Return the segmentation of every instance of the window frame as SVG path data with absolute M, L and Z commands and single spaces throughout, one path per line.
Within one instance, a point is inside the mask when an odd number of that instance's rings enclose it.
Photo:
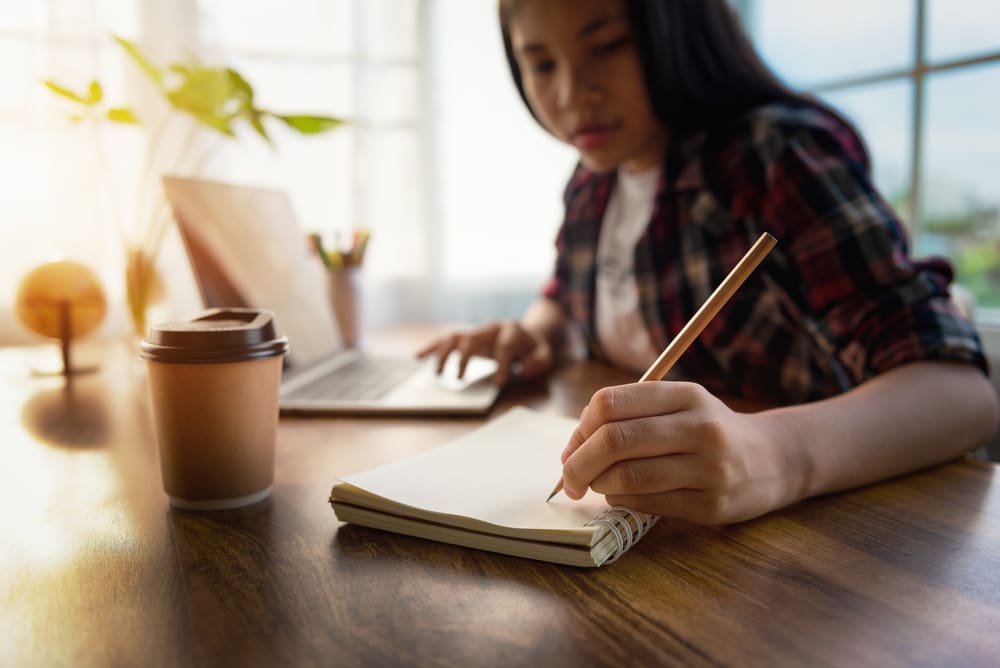
M 912 92 L 909 107 L 911 126 L 911 146 L 908 183 L 909 190 L 907 201 L 910 234 L 915 243 L 925 222 L 922 209 L 922 179 L 924 163 L 924 140 L 926 124 L 926 86 L 928 78 L 938 73 L 965 70 L 988 64 L 1000 64 L 1000 49 L 983 51 L 968 56 L 947 58 L 934 62 L 929 61 L 927 50 L 929 28 L 927 19 L 929 0 L 913 0 L 915 10 L 912 28 L 914 36 L 912 57 L 909 66 L 879 69 L 860 75 L 855 75 L 818 82 L 805 88 L 804 93 L 820 96 L 836 92 L 853 91 L 870 85 L 901 81 L 910 83 Z M 734 0 L 734 4 L 743 18 L 752 39 L 756 36 L 753 21 L 756 0 Z M 980 309 L 976 312 L 988 316 L 990 320 L 1000 322 L 1000 309 Z

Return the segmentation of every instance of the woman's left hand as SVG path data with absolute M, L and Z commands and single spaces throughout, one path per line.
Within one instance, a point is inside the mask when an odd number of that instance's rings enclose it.
M 605 495 L 609 505 L 620 505 L 647 513 L 705 524 L 724 524 L 752 518 L 800 499 L 805 470 L 796 464 L 790 450 L 764 415 L 736 413 L 698 384 L 664 381 L 635 383 L 598 390 L 584 410 L 580 422 L 562 455 L 564 491 L 571 499 L 581 498 L 588 488 Z

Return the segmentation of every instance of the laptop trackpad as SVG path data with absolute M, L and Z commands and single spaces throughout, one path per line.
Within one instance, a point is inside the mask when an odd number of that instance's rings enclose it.
M 484 358 L 474 358 L 470 360 L 463 378 L 457 379 L 458 356 L 452 355 L 446 363 L 445 368 L 440 375 L 435 373 L 436 364 L 435 360 L 428 360 L 417 373 L 390 392 L 385 398 L 385 403 L 403 408 L 416 408 L 420 406 L 437 406 L 441 408 L 470 408 L 490 405 L 500 391 L 492 381 L 492 376 L 497 366 L 495 360 Z
M 480 381 L 491 377 L 495 372 L 498 366 L 496 361 L 490 358 L 474 356 L 469 359 L 462 379 L 457 378 L 459 358 L 458 354 L 451 354 L 447 360 L 441 374 L 435 375 L 435 382 L 440 388 L 452 391 L 461 391 Z

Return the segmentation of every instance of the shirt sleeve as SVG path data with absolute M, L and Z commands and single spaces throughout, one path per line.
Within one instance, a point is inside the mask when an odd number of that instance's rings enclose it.
M 765 161 L 767 185 L 764 201 L 764 222 L 777 231 L 788 258 L 789 270 L 797 282 L 794 293 L 812 332 L 826 349 L 833 351 L 857 383 L 905 363 L 921 360 L 946 360 L 972 364 L 989 373 L 980 340 L 972 324 L 961 315 L 948 292 L 953 276 L 950 264 L 942 258 L 915 260 L 909 256 L 906 232 L 898 218 L 872 185 L 863 145 L 847 124 L 832 121 L 783 131 L 772 161 Z

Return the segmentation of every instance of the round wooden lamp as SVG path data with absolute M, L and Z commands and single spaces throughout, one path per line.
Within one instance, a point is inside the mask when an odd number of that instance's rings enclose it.
M 107 303 L 101 284 L 94 272 L 81 263 L 69 260 L 59 260 L 45 263 L 31 270 L 19 283 L 16 300 L 16 312 L 21 323 L 31 331 L 43 336 L 60 340 L 62 354 L 62 374 L 67 376 L 85 370 L 73 368 L 70 361 L 70 345 L 72 340 L 89 334 L 98 327 L 106 315 Z

